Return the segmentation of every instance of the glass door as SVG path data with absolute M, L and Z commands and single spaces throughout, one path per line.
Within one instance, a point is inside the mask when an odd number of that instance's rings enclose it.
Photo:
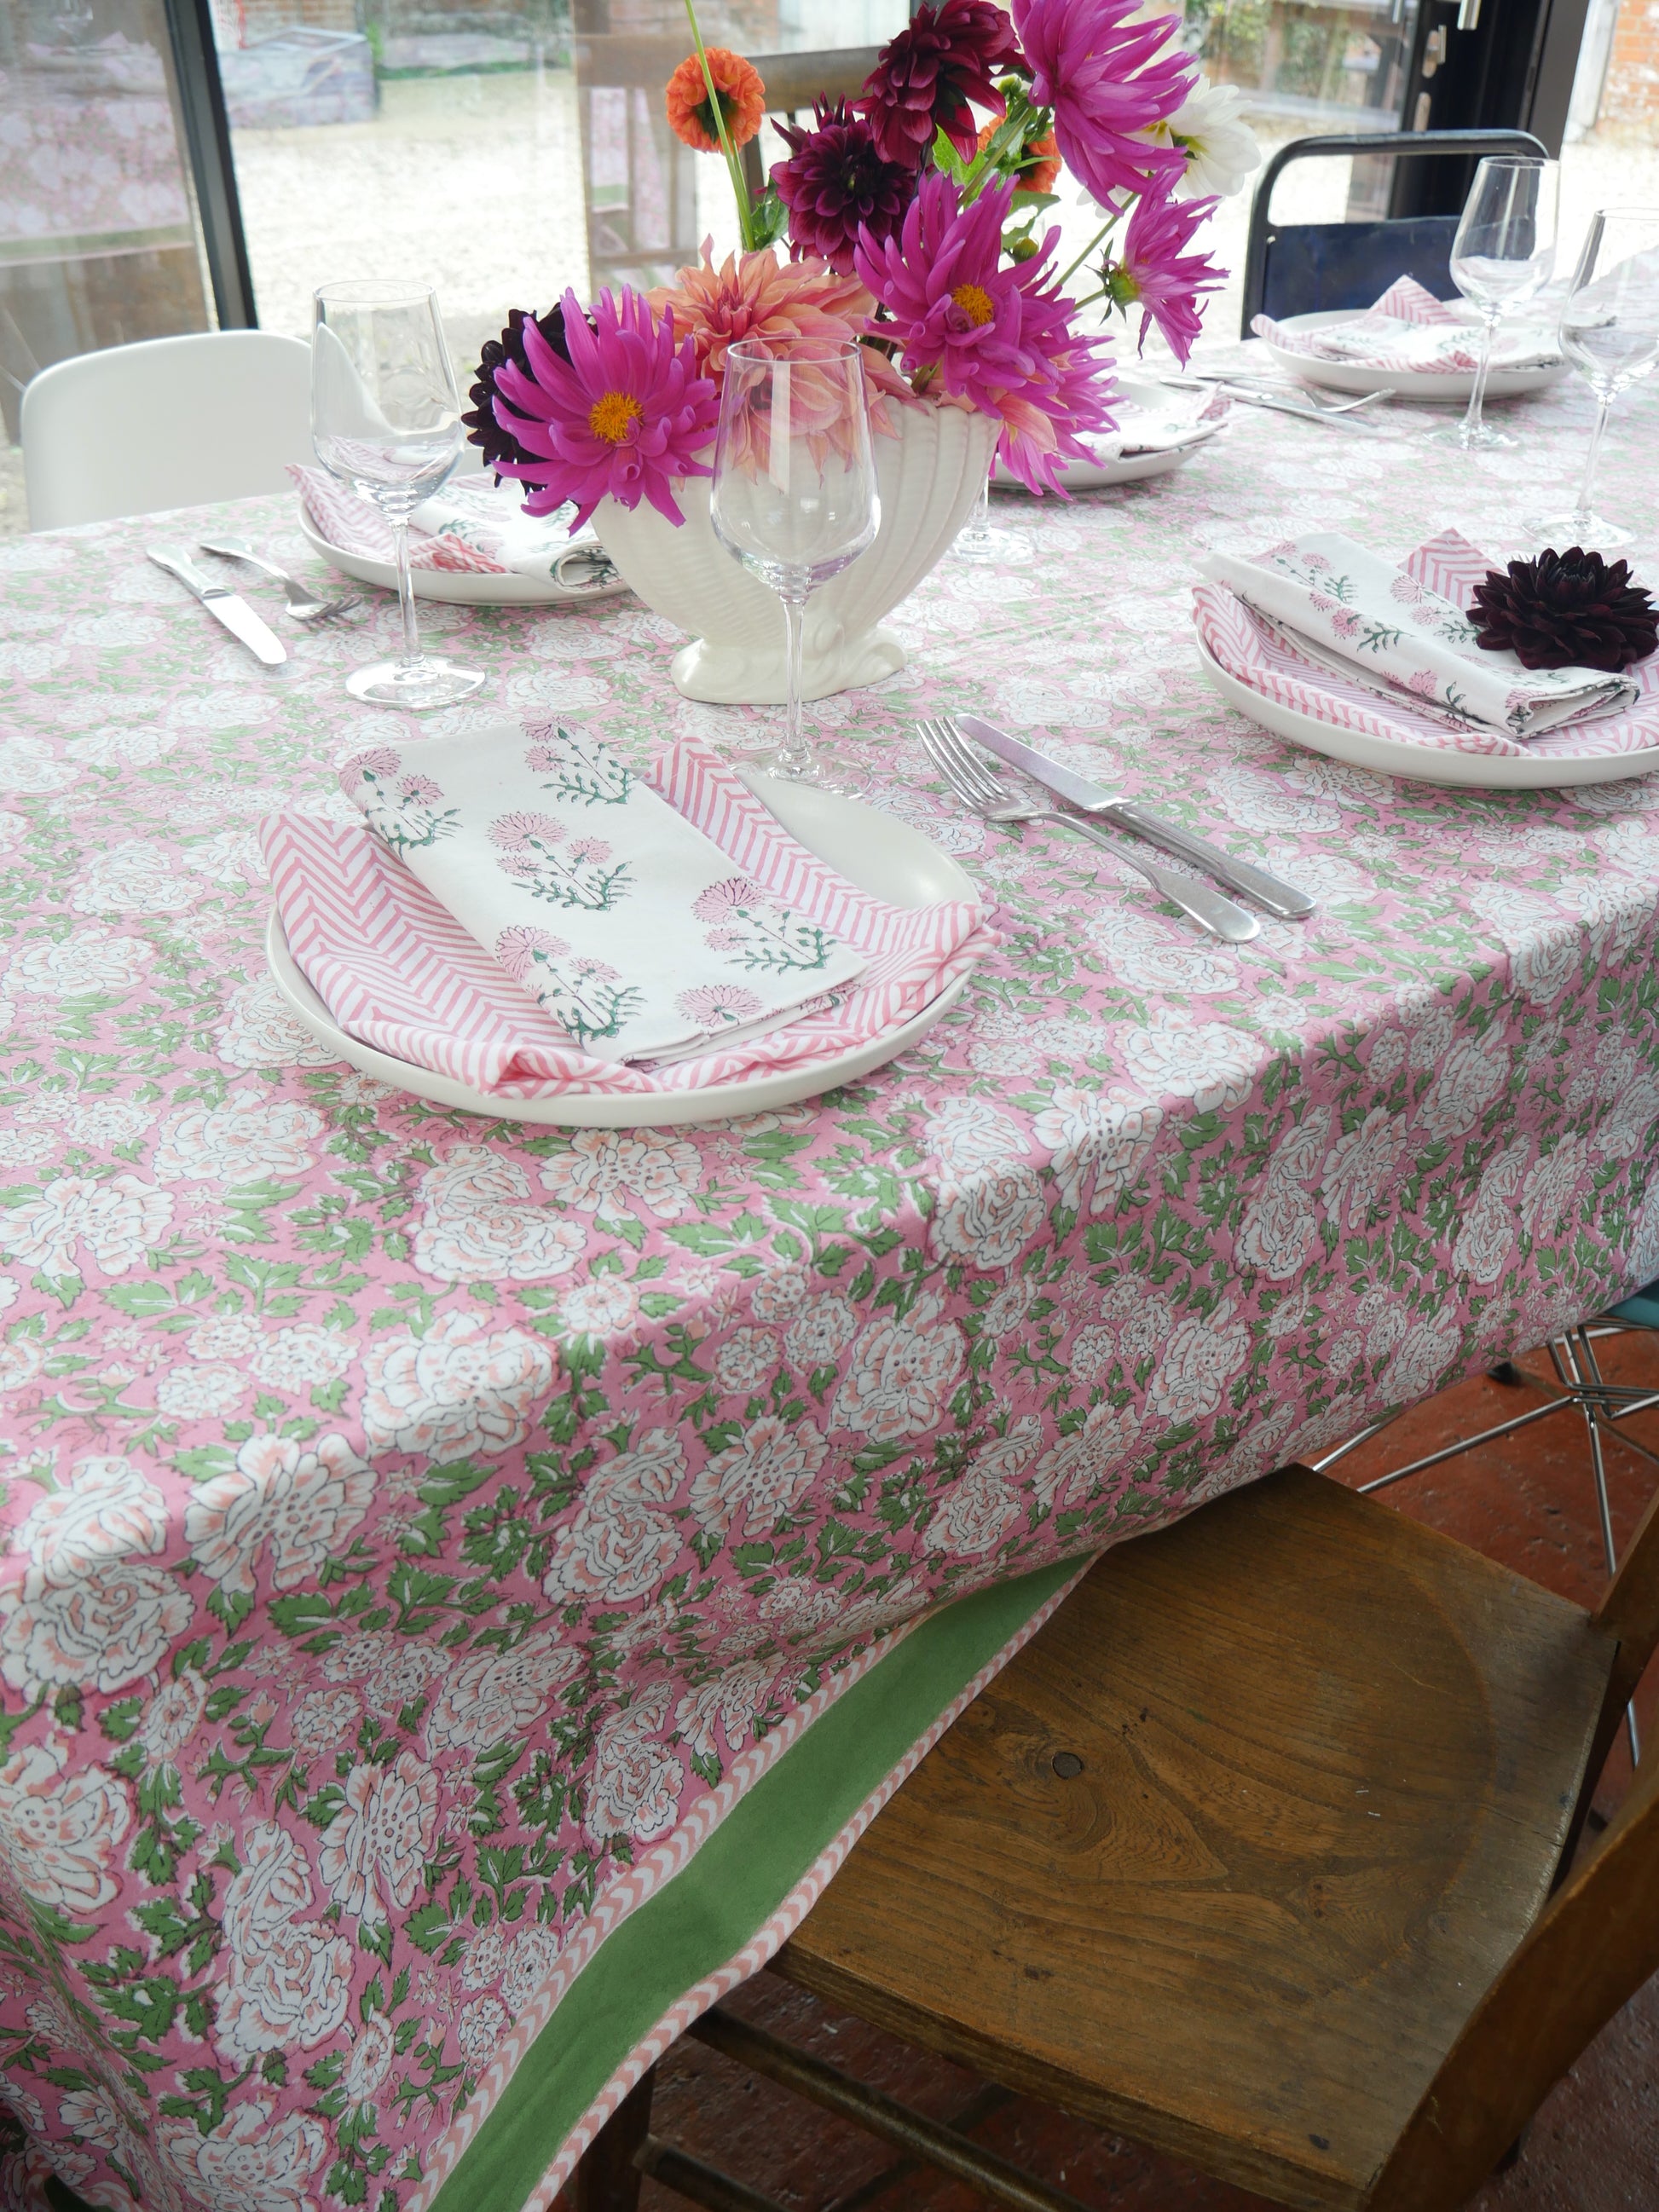
M 21 388 L 39 368 L 76 354 L 117 343 L 211 327 L 216 314 L 191 177 L 188 131 L 164 0 L 10 0 L 0 11 L 0 410 L 4 413 L 8 459 L 0 529 L 23 526 L 15 447 Z

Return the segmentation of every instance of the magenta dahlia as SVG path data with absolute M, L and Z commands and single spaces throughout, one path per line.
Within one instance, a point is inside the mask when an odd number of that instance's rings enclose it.
M 573 500 L 578 510 L 571 529 L 580 526 L 606 495 L 631 510 L 643 497 L 677 526 L 685 520 L 672 494 L 676 479 L 713 472 L 699 455 L 713 437 L 720 415 L 716 385 L 696 373 L 694 345 L 689 337 L 676 347 L 672 315 L 657 316 L 644 299 L 625 286 L 617 297 L 602 291 L 586 318 L 569 290 L 562 303 L 568 359 L 562 359 L 532 323 L 521 328 L 527 368 L 505 360 L 495 371 L 497 418 L 525 452 L 525 460 L 501 462 L 501 471 L 533 486 L 524 511 L 541 516 Z
M 790 159 L 774 166 L 770 179 L 779 198 L 789 210 L 789 235 L 798 253 L 820 257 L 842 276 L 853 273 L 854 251 L 861 228 L 880 240 L 899 228 L 915 185 L 915 169 L 884 158 L 868 123 L 839 102 L 817 104 L 814 130 L 780 124 L 779 131 L 791 149 Z
M 1194 64 L 1187 53 L 1169 43 L 1180 24 L 1176 16 L 1135 20 L 1140 0 L 1011 0 L 1014 24 L 1032 74 L 1030 100 L 1053 111 L 1054 136 L 1064 163 L 1103 205 L 1121 192 L 1139 192 L 1151 180 L 1178 180 L 1187 165 L 1184 148 L 1149 144 L 1137 137 L 1180 108 L 1194 82 Z
M 1028 274 L 1041 276 L 1042 263 L 1001 266 L 1001 239 L 1014 184 L 1001 179 L 963 208 L 958 187 L 945 172 L 925 173 L 899 232 L 882 241 L 866 232 L 854 252 L 854 268 L 886 316 L 866 323 L 866 331 L 899 345 L 902 365 L 920 391 L 937 380 L 944 393 L 979 402 L 986 386 L 1020 385 L 1034 372 L 1023 341 L 1023 296 Z
M 1127 313 L 1137 304 L 1143 309 L 1139 345 L 1143 349 L 1150 325 L 1155 322 L 1179 362 L 1184 365 L 1201 327 L 1200 297 L 1224 283 L 1226 273 L 1206 256 L 1183 251 L 1218 204 L 1218 199 L 1176 201 L 1167 187 L 1161 192 L 1149 192 L 1136 202 L 1127 224 L 1120 256 L 1108 259 L 1103 270 L 1103 286 L 1111 302 Z
M 908 25 L 884 46 L 856 105 L 867 119 L 881 156 L 915 171 L 921 166 L 939 130 L 943 130 L 966 161 L 975 155 L 979 126 L 969 106 L 971 101 L 1000 117 L 1006 105 L 994 82 L 994 73 L 1018 62 L 1020 54 L 1007 18 L 992 0 L 923 0 Z

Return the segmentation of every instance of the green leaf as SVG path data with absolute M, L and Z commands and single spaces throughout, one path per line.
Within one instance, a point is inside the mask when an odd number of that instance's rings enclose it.
M 180 1473 L 193 1481 L 202 1481 L 212 1479 L 234 1468 L 235 1462 L 234 1454 L 222 1446 L 214 1445 L 185 1449 L 174 1454 L 173 1462 Z
M 435 1953 L 448 1937 L 453 1924 L 450 1913 L 439 1903 L 433 1901 L 419 1908 L 404 1923 L 403 1932 L 416 1947 L 428 1956 Z
M 174 1303 L 170 1291 L 163 1282 L 147 1280 L 138 1284 L 112 1287 L 103 1293 L 107 1303 L 132 1317 L 144 1319 L 171 1310 Z

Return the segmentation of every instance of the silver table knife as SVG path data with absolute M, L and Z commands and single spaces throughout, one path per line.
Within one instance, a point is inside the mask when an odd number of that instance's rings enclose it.
M 264 665 L 274 667 L 286 662 L 289 656 L 283 644 L 239 594 L 202 572 L 184 552 L 175 547 L 148 547 L 148 558 L 183 583 L 217 621 Z
M 1182 859 L 1281 920 L 1305 920 L 1316 910 L 1316 900 L 1252 865 L 1238 860 L 1138 802 L 1125 799 L 976 716 L 960 713 L 953 718 L 965 733 L 1085 813 L 1101 815 L 1157 847 Z

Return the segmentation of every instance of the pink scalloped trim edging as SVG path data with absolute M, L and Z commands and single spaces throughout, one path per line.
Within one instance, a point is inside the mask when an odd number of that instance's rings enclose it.
M 1037 1633 L 1094 1562 L 1092 1554 L 981 1668 L 863 1803 L 747 1944 L 726 1965 L 693 1986 L 664 2016 L 617 2069 L 573 2130 L 520 2212 L 546 2212 L 589 2145 L 631 2089 L 680 2037 L 696 2017 L 763 1967 L 799 1925 L 873 1819 L 940 1738 L 1018 1651 Z

